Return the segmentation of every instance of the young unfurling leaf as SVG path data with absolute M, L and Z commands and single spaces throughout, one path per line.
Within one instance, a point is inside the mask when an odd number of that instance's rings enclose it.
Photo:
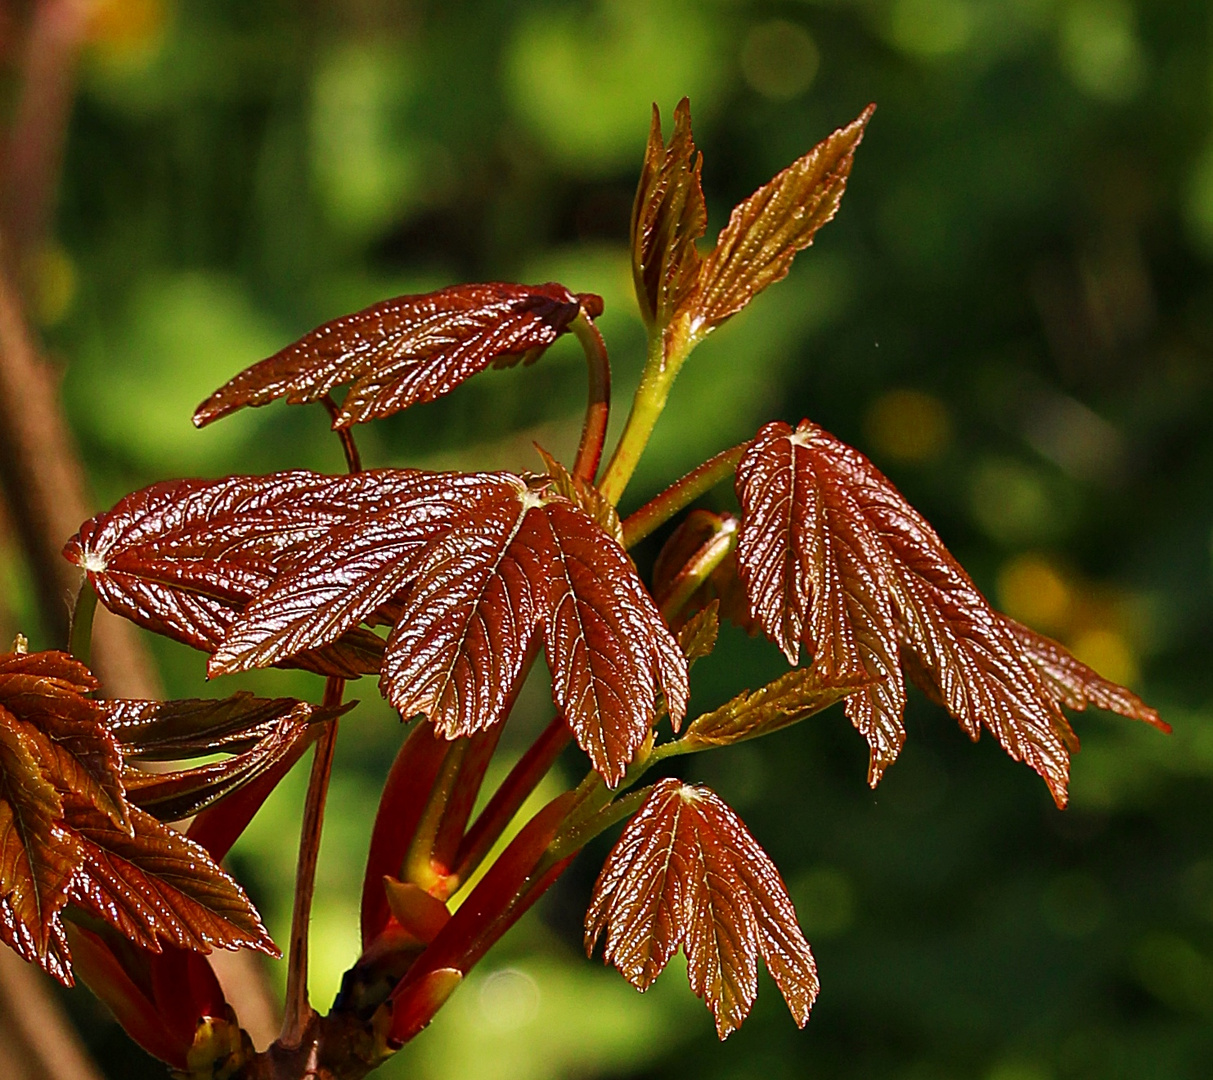
M 292 405 L 322 400 L 336 385 L 352 384 L 332 425 L 337 429 L 391 414 L 415 404 L 435 400 L 478 372 L 509 359 L 535 358 L 565 332 L 582 309 L 593 318 L 602 313 L 602 299 L 592 294 L 574 294 L 559 284 L 526 285 L 490 283 L 455 286 L 429 294 L 398 297 L 324 324 L 285 349 L 241 372 L 198 407 L 193 420 L 199 428 L 245 406 L 259 406 L 284 396 Z
M 692 138 L 689 99 L 683 98 L 674 111 L 674 131 L 668 145 L 664 145 L 659 110 L 654 104 L 650 134 L 632 214 L 631 237 L 633 280 L 642 316 L 649 327 L 666 328 L 684 306 L 697 281 L 701 260 L 694 243 L 706 230 L 707 212 L 700 181 L 702 155 L 697 152 Z
M 797 1024 L 803 1028 L 818 990 L 815 964 L 778 871 L 735 813 L 709 789 L 666 778 L 657 784 L 614 846 L 598 879 L 586 920 L 585 942 L 588 954 L 605 933 L 604 955 L 637 989 L 646 990 L 681 945 L 687 957 L 691 989 L 709 1005 L 722 1040 L 741 1024 L 757 993 L 757 962 L 760 954 L 788 1003 Z
M 1158 718 L 1129 692 L 1081 675 L 1055 643 L 1029 640 L 994 612 L 927 523 L 865 457 L 806 420 L 794 430 L 782 422 L 765 426 L 739 464 L 736 487 L 744 512 L 738 546 L 740 572 L 754 618 L 795 664 L 801 643 L 813 651 L 815 666 L 830 680 L 867 680 L 871 685 L 847 698 L 847 713 L 871 746 L 870 782 L 874 784 L 902 746 L 905 691 L 901 667 L 922 680 L 974 740 L 986 726 L 1014 759 L 1026 762 L 1044 778 L 1059 806 L 1065 804 L 1069 757 L 1076 741 L 1060 707 L 1080 697 L 1153 722 Z
M 254 909 L 238 886 L 198 847 L 144 813 L 128 797 L 127 785 L 136 786 L 140 775 L 122 767 L 119 741 L 110 726 L 111 718 L 126 716 L 128 743 L 135 727 L 161 741 L 179 742 L 184 734 L 180 713 L 158 728 L 153 718 L 157 702 L 95 702 L 83 695 L 98 685 L 86 667 L 64 653 L 0 654 L 0 939 L 65 983 L 72 982 L 71 958 L 62 920 L 69 904 L 110 925 L 140 947 L 159 952 L 161 942 L 206 952 L 213 947 L 274 949 Z M 228 736 L 233 736 L 240 708 L 223 710 Z M 245 709 L 243 715 L 266 727 L 265 708 Z M 288 706 L 311 710 L 294 701 Z
M 233 624 L 211 662 L 212 674 L 277 662 L 302 649 L 320 649 L 393 598 L 400 599 L 399 615 L 387 643 L 380 688 L 404 717 L 424 712 L 450 738 L 482 730 L 503 719 L 531 650 L 541 637 L 553 676 L 553 698 L 597 769 L 615 784 L 647 733 L 659 689 L 677 722 L 686 708 L 686 664 L 623 550 L 583 511 L 557 495 L 533 490 L 523 479 L 503 474 L 411 474 L 419 497 L 367 511 L 359 524 L 337 529 L 300 559 Z M 382 483 L 398 489 L 404 482 L 392 471 L 382 472 Z
M 743 308 L 760 292 L 786 275 L 796 254 L 811 244 L 817 231 L 835 216 L 846 186 L 854 156 L 875 106 L 869 106 L 853 123 L 840 128 L 733 209 L 729 222 L 719 235 L 715 248 L 707 255 L 699 272 L 698 286 L 687 307 L 693 336 L 702 337 Z
M 709 746 L 723 746 L 769 734 L 807 718 L 841 700 L 867 684 L 864 680 L 847 685 L 824 681 L 819 670 L 814 667 L 792 670 L 756 692 L 745 691 L 714 711 L 701 715 L 688 725 L 685 736 L 686 741 Z

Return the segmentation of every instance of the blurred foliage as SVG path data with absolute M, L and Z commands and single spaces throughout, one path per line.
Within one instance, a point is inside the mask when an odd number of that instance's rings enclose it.
M 65 394 L 100 504 L 164 475 L 341 467 L 322 412 L 275 405 L 193 433 L 190 409 L 227 376 L 324 320 L 384 297 L 464 280 L 553 278 L 606 296 L 603 328 L 616 362 L 617 430 L 643 359 L 643 335 L 628 284 L 626 228 L 652 100 L 666 113 L 690 94 L 714 231 L 734 203 L 868 103 L 879 103 L 839 216 L 783 282 L 712 338 L 686 367 L 627 503 L 774 418 L 810 417 L 870 454 L 938 528 L 964 565 L 1003 608 L 1063 640 L 1108 676 L 1131 681 L 1177 728 L 1172 738 L 1101 715 L 1080 718 L 1071 809 L 1058 814 L 1040 781 L 987 740 L 974 747 L 930 704 L 911 701 L 908 749 L 875 793 L 864 787 L 865 749 L 838 708 L 767 742 L 684 763 L 738 808 L 784 872 L 821 966 L 823 993 L 807 1031 L 798 1033 L 768 981 L 748 1024 L 724 1046 L 674 971 L 645 999 L 580 954 L 580 918 L 605 848 L 589 852 L 386 1074 L 481 1078 L 631 1077 L 1069 1080 L 1206 1076 L 1213 1049 L 1213 572 L 1213 23 L 1206 0 L 448 0 L 327 0 L 108 0 L 93 27 L 68 140 L 54 243 L 35 260 L 35 312 L 65 370 Z M 532 439 L 566 456 L 575 445 L 584 386 L 576 346 L 560 345 L 536 367 L 483 375 L 443 401 L 358 431 L 367 460 L 382 464 L 534 467 Z M 402 730 L 368 682 L 344 730 L 316 909 L 314 996 L 323 1005 L 356 946 L 357 885 L 378 788 Z M 233 856 L 281 941 L 285 931 L 302 777 L 292 776 Z M 696 667 L 695 701 L 706 708 L 780 671 L 774 648 L 726 630 L 716 662 Z M 170 692 L 201 690 L 202 658 L 155 642 Z M 5 600 L 39 646 L 24 572 L 9 548 L 0 571 Z M 101 1017 L 73 999 L 114 1077 L 138 1068 Z M 524 734 L 546 720 L 545 690 L 533 686 L 512 726 Z M 257 684 L 315 695 L 310 676 L 265 672 Z

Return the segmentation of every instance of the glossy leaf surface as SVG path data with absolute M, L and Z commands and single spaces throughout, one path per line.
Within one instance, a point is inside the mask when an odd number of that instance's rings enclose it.
M 449 739 L 485 729 L 503 719 L 531 652 L 542 640 L 552 673 L 554 700 L 598 771 L 616 783 L 649 729 L 658 690 L 663 692 L 677 721 L 684 715 L 686 692 L 686 663 L 622 549 L 582 510 L 551 491 L 503 474 L 421 474 L 416 500 L 369 511 L 359 525 L 338 529 L 301 559 L 232 626 L 211 664 L 212 674 L 278 662 L 300 649 L 319 649 L 396 596 L 400 598 L 399 616 L 389 638 L 380 683 L 385 695 L 404 717 L 425 713 Z M 394 474 L 384 471 L 384 484 L 396 484 Z
M 337 385 L 352 384 L 333 423 L 338 428 L 384 416 L 445 395 L 470 376 L 506 359 L 534 358 L 564 333 L 583 308 L 592 318 L 602 314 L 602 299 L 592 294 L 573 294 L 559 284 L 526 285 L 492 283 L 454 286 L 432 293 L 391 299 L 324 324 L 285 349 L 240 373 L 198 407 L 193 422 L 200 427 L 245 406 L 260 406 L 283 396 L 293 405 L 321 400 Z
M 103 714 L 99 714 L 97 704 L 84 696 L 98 688 L 97 681 L 83 664 L 63 652 L 0 655 L 0 706 L 26 722 L 25 733 L 33 742 L 41 770 L 57 789 L 81 792 L 120 825 L 126 825 L 118 746 Z
M 689 100 L 683 97 L 674 111 L 674 131 L 668 144 L 664 144 L 659 111 L 654 104 L 650 134 L 633 209 L 631 225 L 632 270 L 637 299 L 646 324 L 663 328 L 673 320 L 696 285 L 701 260 L 694 243 L 706 230 L 707 212 L 701 186 L 702 155 L 697 152 L 692 136 Z
M 806 1023 L 818 986 L 814 961 L 778 871 L 735 813 L 709 789 L 670 778 L 660 781 L 626 827 L 599 875 L 586 919 L 587 953 L 605 935 L 604 955 L 637 989 L 646 990 L 681 945 L 687 957 L 690 986 L 710 1007 L 721 1039 L 738 1027 L 748 1013 L 757 992 L 757 961 L 761 955 L 801 1027 Z
M 854 156 L 875 106 L 869 106 L 853 123 L 839 129 L 735 207 L 713 250 L 705 258 L 698 277 L 698 286 L 687 307 L 693 335 L 702 336 L 745 307 L 760 291 L 786 276 L 796 254 L 811 244 L 817 231 L 835 216 L 846 186 Z
M 871 685 L 848 698 L 846 711 L 871 747 L 870 782 L 875 784 L 902 745 L 905 693 L 902 665 L 923 682 L 974 739 L 987 727 L 1014 759 L 1026 762 L 1044 778 L 1059 805 L 1065 805 L 1069 756 L 1077 741 L 1059 707 L 1073 697 L 1054 680 L 1046 678 L 1004 618 L 994 612 L 930 526 L 865 457 L 806 420 L 794 430 L 782 422 L 766 425 L 739 464 L 736 488 L 744 513 L 738 548 L 740 572 L 754 618 L 795 664 L 802 643 L 813 652 L 814 664 L 830 682 L 868 681 Z
M 247 897 L 201 848 L 161 824 L 127 800 L 127 783 L 142 776 L 121 764 L 120 745 L 109 725 L 111 713 L 125 711 L 145 716 L 155 711 L 154 702 L 99 703 L 82 696 L 98 684 L 85 667 L 64 653 L 0 654 L 0 939 L 66 984 L 72 981 L 71 959 L 62 918 L 69 905 L 103 921 L 139 947 L 159 950 L 161 941 L 188 949 L 254 947 L 273 952 L 273 947 Z
M 122 749 L 124 759 L 173 761 L 220 752 L 237 752 L 251 748 L 281 721 L 306 725 L 340 717 L 355 705 L 354 701 L 334 709 L 289 698 L 260 698 L 246 691 L 240 691 L 230 697 L 221 699 L 181 699 L 166 701 L 108 699 L 95 702 Z
M 247 947 L 278 954 L 243 890 L 197 844 L 137 808 L 130 809 L 135 834 L 130 837 L 82 801 L 69 798 L 66 818 L 80 849 L 80 864 L 72 889 L 71 901 L 109 924 L 141 948 L 159 951 L 161 942 L 205 953 L 216 947 L 231 949 Z
M 125 497 L 110 510 L 90 519 L 64 548 L 65 557 L 84 569 L 105 606 L 142 626 L 209 653 L 214 651 L 227 628 L 253 599 L 267 590 L 297 553 L 375 508 L 389 510 L 413 494 L 412 471 L 395 471 L 403 491 L 397 491 L 373 472 L 333 477 L 301 470 L 263 476 L 236 476 L 218 480 L 184 480 L 156 484 Z M 318 652 L 293 655 L 287 663 L 326 675 L 349 677 L 378 672 L 383 640 L 370 632 L 356 627 Z

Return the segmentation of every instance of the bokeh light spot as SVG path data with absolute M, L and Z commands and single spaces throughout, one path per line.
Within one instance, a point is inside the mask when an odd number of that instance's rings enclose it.
M 922 463 L 934 460 L 941 456 L 951 441 L 952 427 L 947 408 L 939 398 L 925 392 L 908 389 L 897 389 L 884 394 L 871 405 L 864 420 L 864 431 L 873 450 L 880 457 L 903 462 Z
M 1043 556 L 1035 554 L 1025 554 L 1008 561 L 999 571 L 997 586 L 1000 607 L 1008 615 L 1046 633 L 1057 633 L 1066 627 L 1073 605 L 1074 597 L 1070 586 L 1059 569 Z
M 523 1027 L 535 1020 L 539 1013 L 541 994 L 536 980 L 525 972 L 514 968 L 506 968 L 494 972 L 481 982 L 478 998 L 479 1009 L 486 1024 L 498 1031 L 512 1031 Z
M 113 59 L 125 59 L 153 51 L 161 43 L 168 21 L 168 5 L 166 0 L 101 0 L 93 5 L 89 17 L 89 40 L 103 55 Z
M 1135 33 L 1133 10 L 1125 0 L 1077 0 L 1065 11 L 1061 25 L 1061 53 L 1064 66 L 1076 85 L 1093 97 L 1116 103 L 1130 100 L 1137 95 L 1144 81 L 1146 64 L 1142 50 Z
M 1019 543 L 1037 540 L 1055 531 L 1057 525 L 1052 504 L 1042 476 L 1035 470 L 1022 463 L 1004 459 L 992 459 L 978 464 L 972 475 L 970 489 L 970 504 L 974 520 L 992 538 L 1005 543 Z
M 775 100 L 790 100 L 800 95 L 811 85 L 820 64 L 820 54 L 812 38 L 802 26 L 784 19 L 774 19 L 755 25 L 747 34 L 742 47 L 740 61 L 743 77 L 749 86 L 763 96 Z
M 1135 685 L 1139 677 L 1139 666 L 1134 650 L 1124 636 L 1113 630 L 1102 628 L 1093 628 L 1084 631 L 1068 644 L 1076 657 L 1106 678 L 1127 686 Z

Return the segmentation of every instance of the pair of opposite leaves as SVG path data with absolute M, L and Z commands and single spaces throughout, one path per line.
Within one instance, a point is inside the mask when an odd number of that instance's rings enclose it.
M 0 940 L 68 985 L 72 980 L 71 951 L 63 915 L 70 905 L 73 921 L 91 931 L 111 929 L 152 954 L 166 947 L 199 952 L 248 947 L 277 953 L 248 898 L 203 847 L 161 822 L 186 817 L 284 755 L 306 735 L 310 723 L 335 713 L 289 699 L 266 700 L 242 694 L 223 701 L 142 702 L 92 700 L 99 683 L 82 663 L 61 652 L 0 654 L 0 878 L 5 885 L 0 904 Z M 129 764 L 135 759 L 180 759 L 212 754 L 219 749 L 236 754 L 227 761 L 173 773 L 146 773 Z

